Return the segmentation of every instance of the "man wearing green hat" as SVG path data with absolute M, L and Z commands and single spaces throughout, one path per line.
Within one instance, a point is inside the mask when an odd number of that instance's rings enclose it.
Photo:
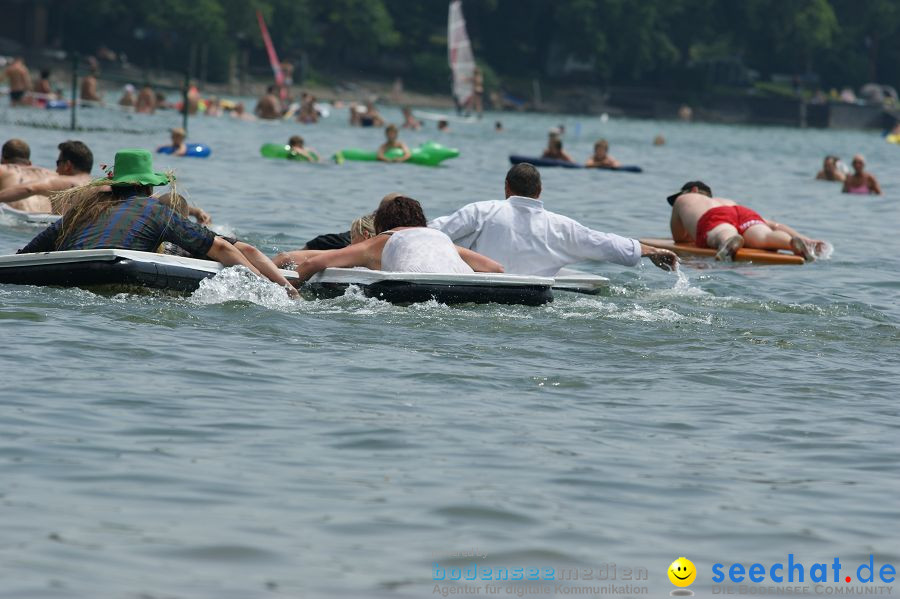
M 153 187 L 171 184 L 174 192 L 174 176 L 153 172 L 151 153 L 141 149 L 128 149 L 117 152 L 113 170 L 106 179 L 96 180 L 85 186 L 65 191 L 61 200 L 69 207 L 62 218 L 40 233 L 17 253 L 114 248 L 153 252 L 164 242 L 169 242 L 196 256 L 205 256 L 226 266 L 241 265 L 262 276 L 259 270 L 246 259 L 243 254 L 224 238 L 178 214 L 169 207 L 151 196 Z M 277 283 L 285 284 L 286 280 Z

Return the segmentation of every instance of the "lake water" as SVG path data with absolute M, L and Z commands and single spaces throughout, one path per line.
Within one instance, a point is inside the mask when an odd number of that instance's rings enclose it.
M 0 285 L 0 597 L 254 598 L 259 597 L 432 597 L 441 570 L 510 567 L 618 569 L 614 583 L 637 585 L 623 595 L 665 597 L 672 588 L 665 571 L 676 556 L 687 556 L 699 571 L 693 591 L 711 596 L 714 563 L 832 562 L 838 556 L 849 574 L 872 553 L 876 565 L 900 562 L 897 534 L 899 479 L 900 247 L 900 147 L 885 144 L 877 134 L 526 115 L 491 115 L 478 124 L 401 135 L 411 145 L 432 139 L 460 148 L 463 155 L 438 169 L 365 163 L 310 165 L 262 159 L 257 147 L 298 133 L 324 155 L 344 147 L 376 147 L 384 136 L 377 130 L 350 129 L 343 110 L 316 126 L 195 118 L 189 138 L 213 146 L 210 160 L 157 158 L 157 167 L 176 167 L 180 185 L 220 226 L 270 252 L 298 247 L 316 234 L 341 231 L 388 192 L 400 191 L 421 200 L 430 218 L 472 201 L 501 199 L 508 153 L 538 154 L 550 126 L 566 123 L 565 149 L 584 160 L 597 137 L 607 137 L 618 160 L 644 166 L 645 174 L 543 170 L 545 205 L 595 228 L 632 236 L 664 236 L 670 215 L 664 197 L 690 178 L 835 245 L 831 259 L 796 268 L 698 263 L 685 264 L 680 276 L 644 266 L 578 265 L 613 280 L 608 296 L 560 295 L 547 307 L 419 305 L 399 308 L 354 294 L 328 301 L 291 302 L 276 288 L 227 271 L 187 298 L 130 295 L 104 296 L 81 290 Z M 99 164 L 111 164 L 117 148 L 160 146 L 177 116 L 130 117 L 100 110 L 81 114 L 84 125 L 147 132 L 82 131 Z M 812 180 L 826 152 L 849 158 L 862 151 L 887 193 L 879 198 L 841 195 L 837 184 Z M 36 163 L 51 167 L 68 132 L 9 124 L 15 120 L 49 122 L 47 114 L 27 110 L 5 115 L 2 138 L 26 138 Z M 2 253 L 22 248 L 36 230 L 0 226 Z M 648 579 L 634 584 L 623 580 L 623 568 L 647 568 Z M 662 148 L 650 145 L 656 133 L 668 139 Z M 494 133 L 494 118 L 502 118 L 506 131 Z

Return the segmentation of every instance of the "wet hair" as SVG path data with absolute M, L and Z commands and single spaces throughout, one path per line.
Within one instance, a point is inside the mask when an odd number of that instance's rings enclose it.
M 297 135 L 293 135 L 295 136 L 290 137 L 288 141 L 288 145 L 293 146 L 295 145 L 302 146 L 304 145 L 304 140 L 301 136 Z
M 398 132 L 397 126 L 393 124 L 389 124 L 385 129 L 385 134 L 386 134 L 392 131 L 396 133 Z
M 68 140 L 59 144 L 58 148 L 60 152 L 60 160 L 71 162 L 72 166 L 79 172 L 90 173 L 93 166 L 93 156 L 91 151 L 85 143 L 75 140 Z
M 399 194 L 390 194 L 383 199 L 374 215 L 374 224 L 376 235 L 399 227 L 425 227 L 427 223 L 420 203 L 414 199 Z
M 183 128 L 179 127 L 175 127 L 177 128 L 174 128 L 169 132 L 173 135 L 177 135 L 181 137 L 186 137 L 186 132 Z
M 532 164 L 526 163 L 521 163 L 512 167 L 508 172 L 505 180 L 511 192 L 515 195 L 531 198 L 536 198 L 540 196 L 542 190 L 541 179 L 539 172 Z
M 2 161 L 10 163 L 26 163 L 30 161 L 30 148 L 26 142 L 20 139 L 13 138 L 5 142 L 2 147 Z
M 697 187 L 699 193 L 712 197 L 712 190 L 708 185 L 701 181 L 697 180 L 698 181 L 692 181 L 686 182 L 678 192 L 667 197 L 668 202 L 672 207 L 676 199 L 681 195 L 689 192 L 695 187 Z
M 595 150 L 600 147 L 603 147 L 607 149 L 609 148 L 609 142 L 604 139 L 600 139 L 595 142 L 594 146 Z

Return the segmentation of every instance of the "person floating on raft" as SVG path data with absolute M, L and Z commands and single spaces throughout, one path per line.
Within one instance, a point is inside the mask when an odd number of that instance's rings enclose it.
M 152 195 L 153 187 L 169 184 L 171 197 L 177 197 L 174 174 L 153 172 L 151 153 L 141 149 L 125 149 L 116 153 L 113 170 L 107 178 L 95 180 L 86 185 L 61 192 L 60 202 L 69 207 L 61 218 L 39 234 L 17 253 L 35 253 L 55 251 L 98 249 L 123 249 L 154 252 L 167 241 L 194 256 L 204 257 L 217 261 L 224 266 L 243 266 L 261 277 L 261 272 L 233 244 L 204 227 L 189 220 Z M 297 292 L 272 264 L 270 279 L 286 288 L 289 295 L 296 298 Z
M 744 247 L 768 250 L 788 250 L 810 262 L 826 250 L 826 242 L 805 237 L 787 225 L 765 219 L 756 212 L 729 199 L 713 197 L 711 188 L 701 181 L 691 181 L 684 184 L 679 191 L 666 198 L 672 209 L 670 226 L 673 239 L 676 243 L 692 242 L 700 248 L 708 247 L 719 250 L 714 257 L 718 260 L 733 259 L 735 252 Z
M 383 198 L 374 216 L 375 236 L 352 244 L 342 249 L 321 251 L 305 250 L 291 253 L 300 279 L 305 281 L 315 274 L 329 267 L 355 267 L 360 266 L 375 270 L 402 272 L 444 273 L 503 272 L 503 265 L 471 250 L 456 246 L 447 235 L 437 230 L 429 228 L 419 201 L 394 192 Z
M 609 142 L 603 138 L 595 142 L 594 147 L 594 154 L 589 158 L 585 164 L 586 167 L 591 168 L 618 169 L 621 165 L 620 162 L 608 154 L 609 148 Z
M 386 142 L 379 147 L 376 154 L 377 160 L 387 162 L 404 162 L 410 159 L 411 153 L 408 147 L 405 143 L 398 140 L 398 130 L 396 126 L 392 124 L 387 126 L 385 130 Z M 402 150 L 403 154 L 401 156 L 390 158 L 386 156 L 386 152 L 395 148 Z
M 176 156 L 185 156 L 187 152 L 186 133 L 184 129 L 179 127 L 177 127 L 170 130 L 171 141 L 170 145 L 161 146 L 157 149 L 157 153 L 167 153 Z
M 315 150 L 311 148 L 305 147 L 304 138 L 298 135 L 294 135 L 288 140 L 289 151 L 296 156 L 304 159 L 310 162 L 319 162 L 319 157 Z

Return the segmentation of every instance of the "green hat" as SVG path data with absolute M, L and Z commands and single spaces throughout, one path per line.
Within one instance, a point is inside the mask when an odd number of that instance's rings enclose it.
M 110 177 L 105 183 L 112 186 L 137 185 L 161 186 L 170 182 L 169 175 L 153 172 L 152 157 L 149 151 L 142 149 L 126 149 L 116 152 L 113 171 Z

